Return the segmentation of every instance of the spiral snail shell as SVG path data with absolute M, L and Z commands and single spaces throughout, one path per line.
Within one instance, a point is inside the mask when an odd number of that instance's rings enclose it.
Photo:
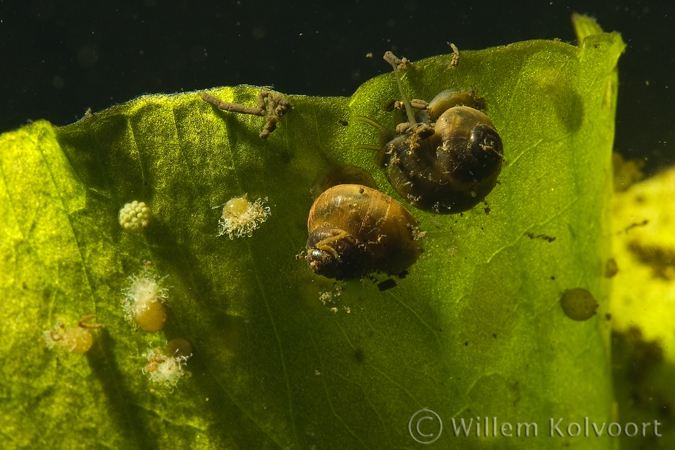
M 391 140 L 392 132 L 368 118 L 360 117 L 355 118 L 377 127 L 383 140 L 389 140 L 377 150 L 376 161 L 385 169 L 386 175 L 393 188 L 409 203 L 419 209 L 441 214 L 451 214 L 466 211 L 482 201 L 494 188 L 501 169 L 503 157 L 503 144 L 491 120 L 477 108 L 484 107 L 484 101 L 471 90 L 445 90 L 438 94 L 428 105 L 426 113 L 416 119 L 397 78 L 409 122 L 397 128 L 397 133 Z M 397 77 L 398 73 L 396 65 L 392 64 Z M 364 144 L 361 148 L 374 148 Z
M 329 188 L 316 199 L 310 211 L 308 221 L 307 260 L 311 269 L 316 273 L 329 278 L 342 279 L 358 278 L 374 271 L 381 271 L 391 275 L 398 275 L 412 265 L 418 258 L 422 251 L 419 239 L 418 224 L 411 214 L 396 200 L 374 189 L 359 184 L 343 184 Z

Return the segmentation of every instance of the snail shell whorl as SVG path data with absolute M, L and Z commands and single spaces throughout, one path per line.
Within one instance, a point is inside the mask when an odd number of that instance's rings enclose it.
M 420 139 L 412 133 L 401 134 L 388 143 L 378 152 L 377 159 L 384 168 L 391 184 L 400 195 L 417 208 L 442 214 L 457 213 L 468 210 L 481 201 L 494 187 L 501 169 L 503 154 L 502 142 L 491 121 L 485 114 L 473 108 L 465 106 L 456 106 L 447 110 L 439 117 L 434 126 L 434 134 L 427 138 Z
M 417 236 L 417 221 L 399 202 L 378 191 L 362 185 L 348 184 L 335 186 L 327 190 L 316 199 L 309 214 L 308 222 L 307 261 L 314 272 L 327 277 L 339 279 L 356 278 L 374 271 L 382 271 L 388 274 L 399 274 L 412 265 L 422 252 Z

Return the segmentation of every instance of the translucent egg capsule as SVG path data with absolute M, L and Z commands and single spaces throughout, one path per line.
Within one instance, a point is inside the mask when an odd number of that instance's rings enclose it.
M 596 314 L 596 310 L 598 306 L 597 302 L 593 296 L 588 290 L 581 288 L 575 288 L 564 291 L 561 300 L 561 305 L 564 312 L 569 318 L 578 321 L 584 321 L 589 319 Z
M 162 285 L 166 277 L 160 277 L 146 267 L 142 270 L 140 274 L 129 277 L 130 285 L 123 289 L 123 297 L 122 304 L 127 321 L 138 326 L 145 331 L 157 331 L 163 328 L 167 315 L 165 303 L 168 298 L 168 289 Z
M 48 348 L 57 348 L 72 353 L 82 354 L 88 351 L 91 347 L 93 343 L 93 336 L 90 330 L 102 327 L 102 324 L 86 324 L 85 322 L 94 318 L 94 315 L 88 315 L 78 320 L 76 327 L 67 327 L 63 322 L 59 321 L 52 329 L 44 331 L 43 337 Z
M 149 207 L 145 202 L 141 202 L 134 200 L 133 202 L 127 203 L 120 209 L 118 218 L 120 224 L 125 231 L 132 233 L 139 233 L 145 230 L 151 221 L 152 216 L 152 212 Z

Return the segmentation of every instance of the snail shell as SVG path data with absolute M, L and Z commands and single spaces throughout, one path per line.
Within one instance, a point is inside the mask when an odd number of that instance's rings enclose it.
M 376 157 L 377 161 L 385 170 L 388 179 L 396 191 L 413 206 L 422 210 L 443 214 L 451 214 L 466 211 L 482 201 L 494 188 L 501 169 L 503 157 L 503 144 L 491 120 L 479 110 L 465 104 L 483 107 L 484 101 L 475 95 L 475 91 L 462 91 L 446 90 L 437 95 L 430 103 L 422 122 L 408 127 L 380 148 Z M 374 124 L 369 118 L 366 123 Z
M 311 209 L 308 220 L 307 260 L 311 269 L 316 273 L 329 278 L 342 279 L 358 278 L 374 271 L 381 271 L 391 275 L 400 274 L 414 263 L 422 252 L 419 237 L 418 223 L 408 211 L 397 201 L 378 191 L 362 185 L 352 184 L 343 184 L 328 189 L 316 199 Z
M 437 121 L 442 114 L 449 109 L 456 106 L 469 106 L 475 109 L 484 110 L 487 106 L 484 98 L 480 97 L 474 89 L 462 90 L 450 89 L 446 89 L 437 94 L 429 103 L 427 110 L 429 120 L 433 122 Z

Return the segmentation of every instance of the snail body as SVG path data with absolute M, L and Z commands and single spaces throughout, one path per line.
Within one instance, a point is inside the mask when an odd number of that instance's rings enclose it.
M 352 184 L 344 184 L 329 188 L 316 199 L 311 209 L 308 220 L 307 260 L 311 269 L 316 273 L 329 278 L 342 279 L 358 278 L 374 271 L 381 271 L 391 275 L 401 274 L 416 261 L 422 252 L 417 221 L 398 201 L 374 189 L 362 185 Z
M 376 160 L 383 167 L 390 183 L 399 194 L 412 205 L 422 210 L 443 214 L 459 213 L 468 210 L 484 199 L 494 188 L 501 169 L 503 154 L 502 142 L 491 120 L 479 110 L 463 105 L 449 107 L 435 118 L 438 109 L 432 100 L 429 106 L 428 121 L 411 127 L 388 142 L 377 152 Z
M 363 144 L 358 147 L 378 150 L 376 158 L 379 165 L 383 168 L 392 187 L 409 203 L 419 209 L 441 214 L 453 214 L 468 210 L 484 199 L 494 187 L 501 169 L 503 157 L 503 144 L 491 120 L 481 111 L 485 106 L 485 101 L 472 90 L 444 90 L 429 103 L 422 114 L 416 118 L 403 90 L 398 71 L 398 67 L 406 63 L 387 51 L 384 58 L 393 66 L 408 121 L 398 126 L 396 135 L 392 138 L 392 131 L 363 116 L 355 118 L 379 128 L 381 139 L 386 142 L 379 148 Z M 417 104 L 426 102 L 413 101 Z

